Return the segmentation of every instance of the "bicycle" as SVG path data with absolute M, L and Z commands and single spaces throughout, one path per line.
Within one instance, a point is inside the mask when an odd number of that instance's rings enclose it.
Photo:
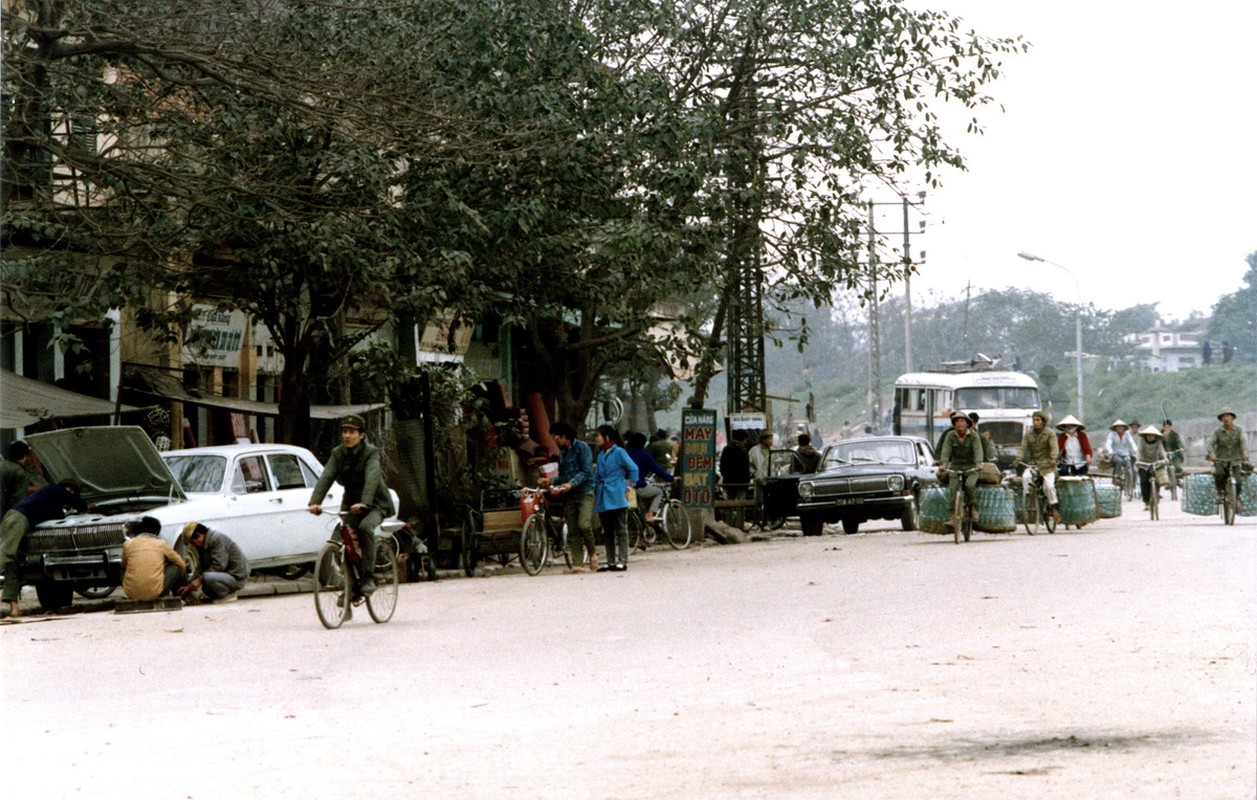
M 969 475 L 977 473 L 977 468 L 957 471 L 949 471 L 949 480 L 958 482 L 955 486 L 954 496 L 952 500 L 952 517 L 955 543 L 959 545 L 962 535 L 965 542 L 970 542 L 973 524 L 973 513 L 976 509 L 976 505 L 969 503 L 966 498 L 964 489 L 966 481 Z
M 560 552 L 568 569 L 572 564 L 566 541 L 566 527 L 556 524 L 550 513 L 550 491 L 542 488 L 525 488 L 520 491 L 521 508 L 528 504 L 531 497 L 533 509 L 524 521 L 520 536 L 519 560 L 527 575 L 536 576 L 550 561 L 553 553 Z
M 1162 459 L 1152 462 L 1135 462 L 1135 468 L 1141 473 L 1147 473 L 1150 486 L 1148 505 L 1151 520 L 1159 520 L 1159 510 L 1160 488 L 1157 483 L 1156 472 L 1160 467 L 1170 465 L 1169 460 Z
M 1028 535 L 1036 535 L 1041 525 L 1046 527 L 1049 534 L 1054 534 L 1057 524 L 1057 519 L 1052 510 L 1043 487 L 1043 479 L 1039 469 L 1022 461 L 1016 464 L 1026 467 L 1022 477 L 1023 483 L 1023 504 L 1024 526 Z
M 1113 477 L 1114 484 L 1118 486 L 1126 501 L 1130 501 L 1134 498 L 1135 481 L 1130 459 L 1126 458 L 1119 458 L 1114 456 Z
M 1221 517 L 1225 525 L 1233 525 L 1238 507 L 1239 501 L 1239 482 L 1243 473 L 1243 461 L 1235 460 L 1218 460 L 1214 463 L 1222 463 L 1227 473 L 1227 480 L 1220 501 Z
M 359 544 L 359 532 L 349 524 L 350 512 L 341 511 L 337 513 L 341 520 L 334 528 L 332 535 L 320 550 L 315 563 L 314 576 L 314 601 L 320 622 L 328 629 L 336 629 L 352 616 L 352 606 L 365 603 L 369 614 L 375 623 L 387 623 L 396 609 L 398 590 L 397 547 L 392 535 L 377 535 L 375 557 L 370 576 L 374 579 L 376 590 L 364 596 L 359 590 L 364 578 L 361 550 Z
M 1180 471 L 1176 465 L 1175 454 L 1180 454 L 1180 459 L 1183 452 L 1182 448 L 1167 452 L 1169 460 L 1167 469 L 1169 481 L 1170 495 L 1171 500 L 1176 501 L 1178 500 L 1177 490 Z
M 662 504 L 659 515 L 653 520 L 647 520 L 644 512 L 640 506 L 630 509 L 629 518 L 629 544 L 630 552 L 642 550 L 657 543 L 660 537 L 666 539 L 672 548 L 678 550 L 686 549 L 692 541 L 692 528 L 689 516 L 684 506 L 676 496 L 678 484 L 674 482 L 668 486 L 668 500 Z

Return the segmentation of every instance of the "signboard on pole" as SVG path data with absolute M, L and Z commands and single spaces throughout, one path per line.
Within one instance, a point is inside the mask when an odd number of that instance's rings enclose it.
M 685 506 L 713 509 L 716 475 L 716 432 L 717 412 L 711 409 L 682 409 L 682 435 L 679 461 L 682 478 L 682 501 Z

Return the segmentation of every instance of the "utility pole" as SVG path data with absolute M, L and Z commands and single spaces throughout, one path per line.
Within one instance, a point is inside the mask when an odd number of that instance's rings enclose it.
M 868 209 L 868 258 L 870 295 L 869 300 L 869 387 L 867 397 L 869 408 L 870 423 L 875 431 L 880 428 L 881 418 L 881 394 L 880 335 L 877 269 L 878 264 L 874 210 L 874 203 L 870 202 Z

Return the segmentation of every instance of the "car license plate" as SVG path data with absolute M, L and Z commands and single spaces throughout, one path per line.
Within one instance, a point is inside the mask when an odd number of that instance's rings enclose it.
M 835 505 L 851 505 L 862 504 L 866 499 L 862 497 L 848 497 L 844 498 L 838 498 L 834 501 Z

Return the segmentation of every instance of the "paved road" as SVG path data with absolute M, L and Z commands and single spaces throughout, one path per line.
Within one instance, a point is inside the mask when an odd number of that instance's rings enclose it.
M 886 531 L 808 539 L 788 535 L 740 546 L 648 552 L 621 575 L 508 574 L 406 585 L 394 622 L 378 627 L 361 615 L 336 632 L 320 628 L 308 594 L 249 598 L 233 604 L 138 615 L 88 614 L 0 626 L 4 681 L 0 704 L 8 735 L 6 795 L 109 798 L 331 797 L 590 798 L 796 797 L 801 798 L 1252 798 L 1257 784 L 1257 518 L 1227 529 L 1215 518 L 1187 517 L 1172 505 L 1154 525 L 1127 503 L 1127 516 L 1052 536 L 982 536 L 960 547 L 944 537 Z

